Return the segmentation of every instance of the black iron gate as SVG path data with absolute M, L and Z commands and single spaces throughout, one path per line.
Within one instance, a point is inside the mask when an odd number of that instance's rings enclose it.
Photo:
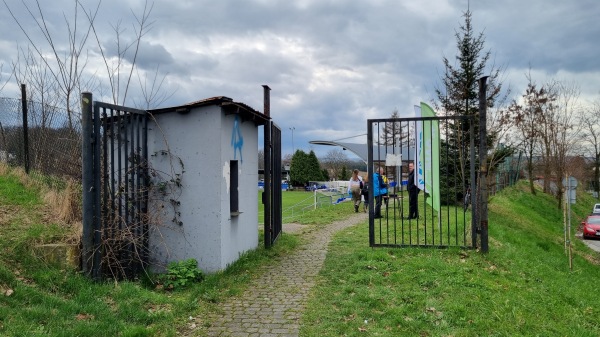
M 476 182 L 475 167 L 476 158 L 475 143 L 474 116 L 462 116 L 460 117 L 430 117 L 368 120 L 368 145 L 369 207 L 369 238 L 371 247 L 382 246 L 405 247 L 415 246 L 444 248 L 453 246 L 473 249 L 476 245 L 476 221 L 473 208 Z M 409 192 L 409 163 L 414 165 L 416 180 L 411 179 L 419 188 L 419 193 L 411 197 L 415 200 L 411 208 Z M 379 184 L 385 184 L 387 191 L 378 198 L 376 189 Z M 378 168 L 382 168 L 382 180 L 378 179 Z M 376 205 L 381 198 L 380 206 Z
M 147 136 L 148 112 L 144 111 L 95 101 L 91 107 L 91 93 L 87 98 L 85 93 L 82 99 L 83 110 L 84 140 L 88 138 L 90 148 L 86 151 L 84 144 L 83 159 L 84 172 L 83 177 L 84 197 L 83 270 L 98 279 L 106 275 L 116 278 L 133 278 L 148 265 L 148 190 L 149 186 Z
M 267 248 L 272 246 L 279 237 L 282 232 L 282 200 L 281 141 L 281 130 L 274 122 L 270 121 L 265 125 L 264 140 L 265 169 L 264 172 L 265 181 L 263 197 L 264 211 L 264 241 Z

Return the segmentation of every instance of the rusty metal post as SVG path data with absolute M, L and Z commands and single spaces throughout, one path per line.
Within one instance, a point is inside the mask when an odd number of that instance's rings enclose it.
M 92 272 L 94 245 L 94 214 L 95 206 L 94 175 L 93 133 L 93 121 L 92 94 L 88 92 L 83 92 L 81 96 L 82 126 L 82 223 L 83 227 L 82 240 L 82 270 L 84 274 L 91 276 Z
M 480 156 L 479 185 L 479 218 L 480 226 L 481 248 L 481 252 L 487 253 L 489 249 L 488 244 L 488 208 L 487 173 L 488 169 L 487 164 L 487 125 L 486 121 L 487 99 L 486 95 L 487 87 L 486 81 L 488 77 L 485 76 L 479 79 L 479 125 L 480 141 L 479 152 Z

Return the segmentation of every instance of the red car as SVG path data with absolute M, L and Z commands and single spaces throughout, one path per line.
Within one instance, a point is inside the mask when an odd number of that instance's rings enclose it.
M 582 226 L 583 236 L 584 239 L 589 238 L 600 238 L 600 215 L 590 215 L 582 222 Z

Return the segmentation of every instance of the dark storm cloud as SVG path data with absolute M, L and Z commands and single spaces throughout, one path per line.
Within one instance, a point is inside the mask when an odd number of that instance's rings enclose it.
M 412 106 L 422 101 L 429 103 L 444 71 L 442 58 L 446 57 L 454 64 L 457 52 L 456 33 L 464 22 L 462 15 L 470 2 L 466 0 L 381 0 L 365 1 L 321 0 L 247 0 L 243 1 L 223 0 L 155 0 L 137 61 L 142 73 L 150 76 L 160 65 L 160 74 L 167 74 L 165 85 L 178 90 L 165 105 L 175 105 L 221 94 L 262 110 L 262 83 L 272 87 L 272 113 L 284 131 L 284 153 L 291 147 L 288 127 L 295 126 L 295 147 L 306 146 L 311 139 L 332 139 L 363 133 L 367 118 L 385 118 L 397 108 L 401 115 L 412 115 Z M 557 0 L 470 1 L 474 34 L 484 33 L 486 50 L 490 50 L 494 66 L 504 68 L 506 85 L 514 85 L 515 95 L 520 95 L 526 70 L 531 67 L 539 82 L 558 75 L 568 80 L 586 80 L 587 97 L 598 92 L 600 64 L 596 59 L 600 52 L 596 37 L 600 35 L 600 25 L 596 17 L 600 10 L 600 3 L 596 0 L 561 1 Z M 122 27 L 121 41 L 133 41 L 136 20 L 141 18 L 145 2 L 141 0 L 103 0 L 94 25 L 100 39 L 111 56 L 117 53 L 115 27 Z M 23 36 L 11 23 L 12 18 L 0 9 L 0 63 L 8 64 L 15 56 L 15 41 L 23 41 Z M 65 31 L 63 14 L 72 12 L 73 0 L 60 0 L 52 2 L 41 2 L 53 31 Z M 104 65 L 96 59 L 90 59 L 86 70 L 102 74 Z M 16 0 L 16 9 L 28 29 L 36 28 Z M 83 0 L 83 5 L 90 10 L 99 1 Z M 99 54 L 93 39 L 88 47 L 94 56 Z M 131 53 L 124 56 L 131 61 Z

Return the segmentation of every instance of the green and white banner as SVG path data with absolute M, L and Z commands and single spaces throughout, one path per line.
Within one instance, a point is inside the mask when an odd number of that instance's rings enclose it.
M 415 166 L 416 172 L 415 177 L 417 186 L 428 194 L 427 203 L 431 205 L 433 209 L 440 211 L 440 194 L 439 171 L 440 147 L 439 122 L 436 120 L 426 120 L 416 122 L 416 137 Z M 415 106 L 416 117 L 435 117 L 436 115 L 433 109 L 425 103 L 421 102 L 420 106 Z

